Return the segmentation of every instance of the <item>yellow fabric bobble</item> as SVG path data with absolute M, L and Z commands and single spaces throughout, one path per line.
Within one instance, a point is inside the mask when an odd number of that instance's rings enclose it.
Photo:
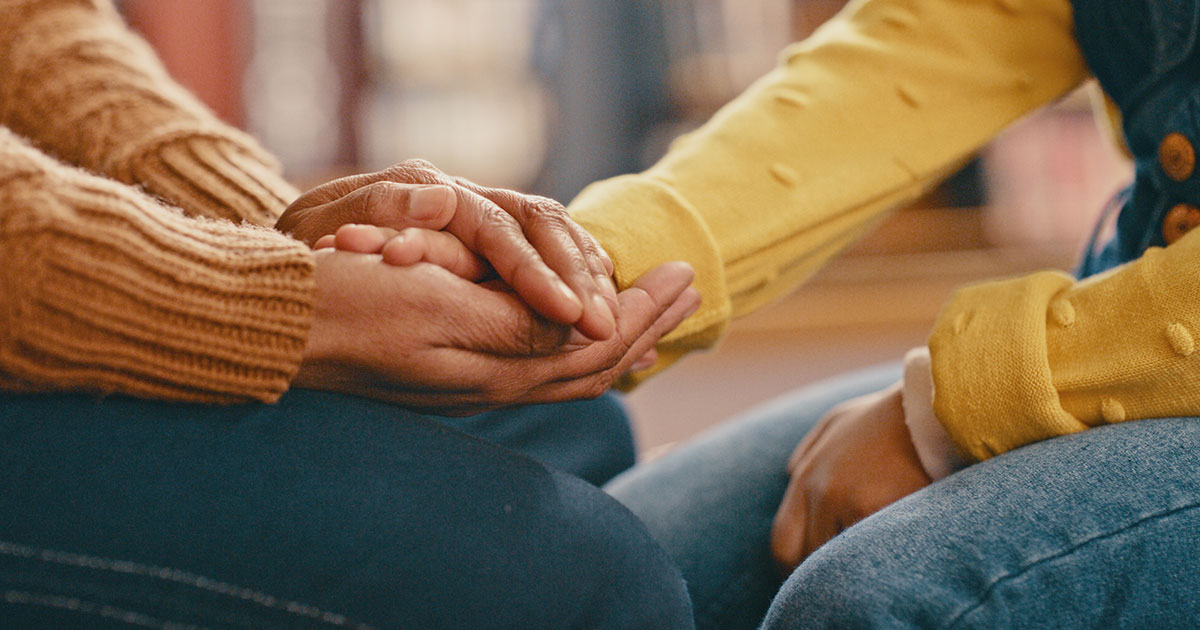
M 809 102 L 809 98 L 805 95 L 797 92 L 781 92 L 774 95 L 774 100 L 781 105 L 797 108 L 803 108 L 807 106 Z
M 1126 411 L 1123 405 L 1114 398 L 1109 397 L 1103 399 L 1101 403 L 1101 414 L 1105 421 L 1111 423 L 1123 422 L 1126 418 Z
M 1172 323 L 1166 329 L 1166 335 L 1169 343 L 1173 351 L 1180 356 L 1187 357 L 1193 354 L 1195 350 L 1195 342 L 1194 338 L 1188 329 L 1183 325 L 1179 323 Z
M 912 87 L 904 84 L 896 86 L 897 93 L 901 99 L 908 105 L 915 108 L 920 106 L 922 100 L 920 94 Z
M 1058 325 L 1065 328 L 1071 327 L 1075 322 L 1076 313 L 1074 308 L 1068 299 L 1059 299 L 1051 303 L 1049 310 L 1051 319 Z
M 776 163 L 770 166 L 768 170 L 772 177 L 782 184 L 788 187 L 794 187 L 800 178 L 794 169 L 782 163 Z

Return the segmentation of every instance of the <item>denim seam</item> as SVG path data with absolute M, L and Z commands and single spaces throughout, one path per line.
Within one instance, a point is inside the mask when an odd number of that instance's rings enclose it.
M 57 595 L 14 590 L 6 590 L 0 598 L 0 602 L 12 605 L 21 605 L 38 606 L 73 612 L 83 615 L 97 616 L 135 626 L 160 630 L 207 630 L 209 626 L 202 626 L 166 621 L 140 613 L 105 604 L 100 604 L 65 595 Z
M 37 571 L 47 563 L 38 561 L 36 566 L 24 571 L 7 569 L 0 562 L 0 591 L 37 593 L 77 599 L 86 602 L 106 602 L 115 606 L 114 602 L 125 601 L 127 593 L 121 586 L 104 581 L 96 576 L 72 575 L 66 578 L 45 576 Z M 228 599 L 221 599 L 210 602 L 201 602 L 188 598 L 144 592 L 138 594 L 135 601 L 137 606 L 154 607 L 162 611 L 159 616 L 171 615 L 201 619 L 206 623 L 220 627 L 257 629 L 262 626 L 262 613 L 275 614 L 261 609 L 248 610 L 238 606 L 228 606 Z
M 1002 575 L 991 582 L 980 595 L 977 601 L 956 615 L 942 627 L 948 630 L 961 622 L 970 614 L 984 605 L 1001 583 L 1017 578 L 1045 563 L 1065 557 L 1095 542 L 1102 541 L 1127 532 L 1148 522 L 1165 518 L 1181 512 L 1198 509 L 1200 505 L 1194 503 L 1176 507 L 1160 512 L 1143 516 L 1120 528 L 1087 538 L 1067 548 L 1032 561 L 1018 570 Z
M 316 607 L 290 600 L 284 600 L 250 589 L 176 569 L 143 564 L 124 560 L 113 560 L 82 554 L 43 549 L 8 541 L 0 540 L 0 555 L 28 559 L 37 559 L 48 563 L 144 577 L 179 584 L 255 604 L 270 609 L 313 620 L 327 626 L 365 630 L 373 630 L 370 626 L 349 621 L 345 616 L 323 611 Z

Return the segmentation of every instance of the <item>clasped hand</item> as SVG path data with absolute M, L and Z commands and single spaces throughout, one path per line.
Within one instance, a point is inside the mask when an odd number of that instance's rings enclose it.
M 552 402 L 599 395 L 640 358 L 651 354 L 654 343 L 699 307 L 699 293 L 689 287 L 693 270 L 684 263 L 669 263 L 654 269 L 618 296 L 610 280 L 612 263 L 594 239 L 570 220 L 561 206 L 546 199 L 482 187 L 446 176 L 427 163 L 413 161 L 380 172 L 336 180 L 305 193 L 282 215 L 277 227 L 310 244 L 326 246 L 316 252 L 316 292 L 313 323 L 296 386 L 329 389 L 387 400 L 432 413 L 465 414 L 510 404 Z

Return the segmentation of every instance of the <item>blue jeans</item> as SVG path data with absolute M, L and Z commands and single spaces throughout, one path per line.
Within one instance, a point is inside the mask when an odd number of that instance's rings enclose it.
M 819 384 L 768 404 L 649 465 L 624 473 L 607 487 L 643 520 L 680 566 L 692 595 L 698 628 L 850 628 L 964 628 L 1195 627 L 1200 624 L 1200 423 L 1193 419 L 1150 420 L 1107 426 L 1022 448 L 954 474 L 856 524 L 812 555 L 784 582 L 775 572 L 768 550 L 769 528 L 787 483 L 786 460 L 800 439 L 829 408 L 850 397 L 879 389 L 899 378 L 898 366 L 883 366 Z
M 463 420 L 435 419 L 374 401 L 297 389 L 276 404 L 220 407 L 160 403 L 114 397 L 0 395 L 0 627 L 9 628 L 647 628 L 691 628 L 691 611 L 678 570 L 628 510 L 590 484 L 535 459 L 553 462 L 599 480 L 632 462 L 632 443 L 622 407 L 613 399 L 495 412 Z M 534 458 L 451 427 L 455 424 L 482 437 L 510 443 Z

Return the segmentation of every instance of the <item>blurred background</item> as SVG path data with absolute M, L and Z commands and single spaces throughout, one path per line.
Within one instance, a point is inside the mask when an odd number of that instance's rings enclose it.
M 774 64 L 780 48 L 807 35 L 841 8 L 844 0 L 188 0 L 125 0 L 119 4 L 130 23 L 158 49 L 170 71 L 228 122 L 249 130 L 283 161 L 291 178 L 302 186 L 418 156 L 447 171 L 492 186 L 503 186 L 568 200 L 588 182 L 652 165 L 672 138 L 697 125 Z M 901 211 L 788 299 L 736 322 L 728 338 L 714 351 L 694 355 L 628 396 L 643 449 L 652 453 L 775 395 L 853 368 L 899 359 L 909 347 L 922 344 L 942 303 L 957 284 L 1051 267 L 1069 270 L 1103 205 L 1128 181 L 1130 169 L 1093 120 L 1086 88 L 1009 130 L 959 173 L 914 206 Z

